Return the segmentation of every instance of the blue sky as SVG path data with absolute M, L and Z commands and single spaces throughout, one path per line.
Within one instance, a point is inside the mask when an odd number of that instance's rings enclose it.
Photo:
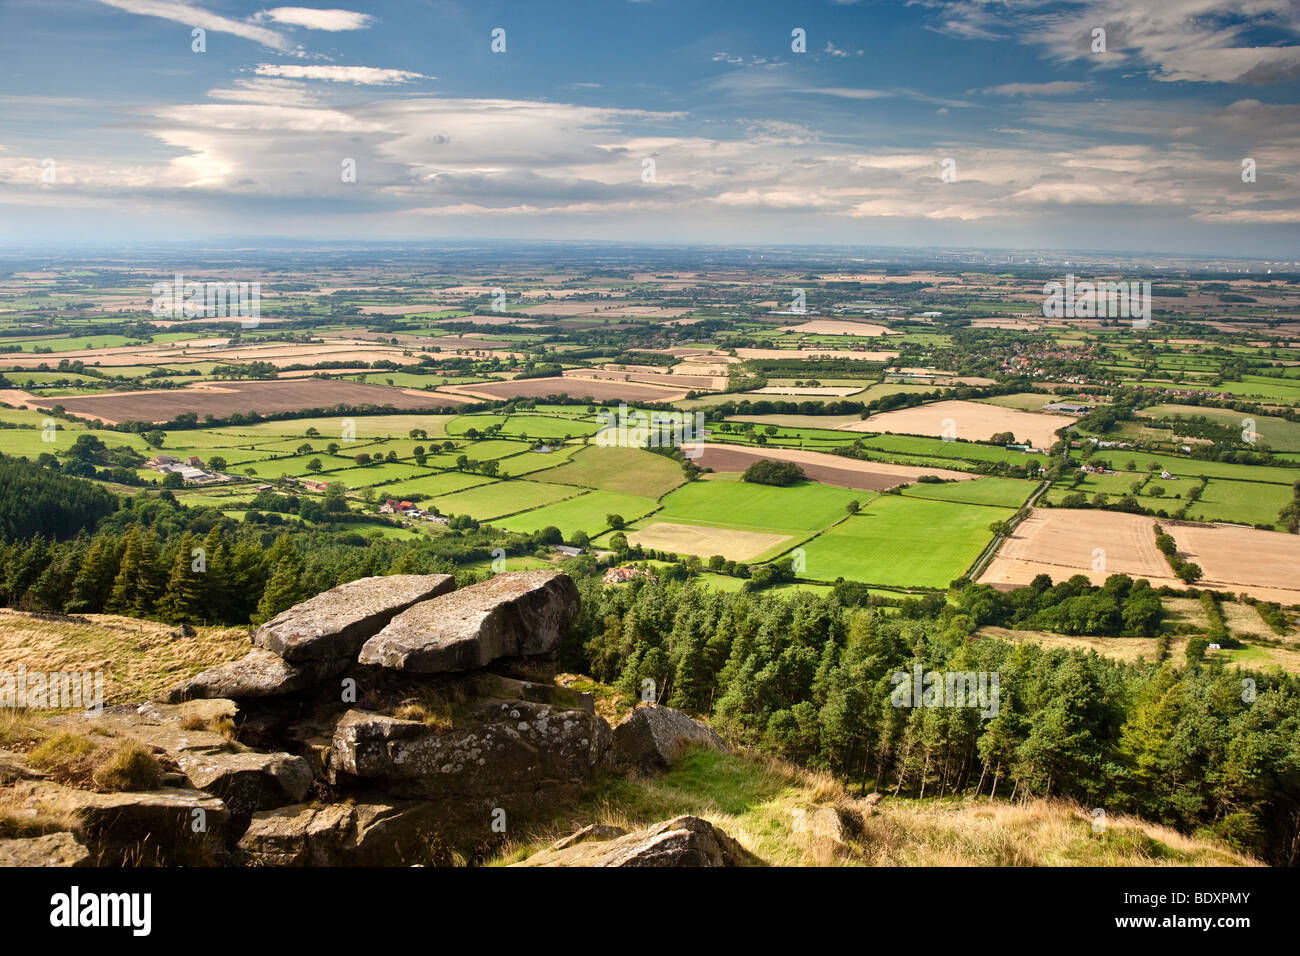
M 663 242 L 830 243 L 1191 252 L 1300 260 L 1300 6 L 1292 0 L 871 2 L 620 2 L 374 2 L 335 7 L 274 6 L 237 0 L 0 0 L 0 241 L 164 241 L 241 235 L 343 239 L 584 238 Z M 1246 158 L 1254 160 L 1255 182 L 1241 181 Z M 205 30 L 202 53 L 193 51 L 193 29 Z M 504 30 L 504 53 L 491 49 L 497 28 Z M 1095 29 L 1105 30 L 1105 50 L 1093 50 Z M 806 36 L 804 52 L 793 49 L 796 28 Z

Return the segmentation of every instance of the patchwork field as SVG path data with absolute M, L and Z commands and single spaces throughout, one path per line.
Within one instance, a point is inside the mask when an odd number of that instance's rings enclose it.
M 947 587 L 950 582 L 965 573 L 991 538 L 990 523 L 1011 517 L 1014 512 L 1008 509 L 883 494 L 851 517 L 803 545 L 806 567 L 801 577 L 830 582 L 840 577 L 885 586 Z
M 544 476 L 546 481 L 658 498 L 684 483 L 685 479 L 678 463 L 664 456 L 635 448 L 605 447 L 592 445 L 576 450 L 567 461 Z
M 705 558 L 720 555 L 729 560 L 752 560 L 793 540 L 791 536 L 779 534 L 711 527 L 655 520 L 640 529 L 627 532 L 629 543 L 648 548 L 682 554 L 693 554 Z
M 530 533 L 552 526 L 558 527 L 568 541 L 575 531 L 582 531 L 593 537 L 609 529 L 608 515 L 618 515 L 631 522 L 644 516 L 659 506 L 654 498 L 618 492 L 597 490 L 583 493 L 573 498 L 537 508 L 515 516 L 496 520 L 493 524 L 507 530 Z
M 499 399 L 526 398 L 544 398 L 554 395 L 567 395 L 573 398 L 599 401 L 620 400 L 631 402 L 671 402 L 685 397 L 689 388 L 668 388 L 634 382 L 567 378 L 557 376 L 505 381 L 493 383 L 453 386 L 446 386 L 443 391 L 470 398 Z
M 867 461 L 811 451 L 706 443 L 701 446 L 703 454 L 694 460 L 701 466 L 711 468 L 716 472 L 743 473 L 748 466 L 759 460 L 787 461 L 798 463 L 811 480 L 824 484 L 862 490 L 882 490 L 928 475 L 954 480 L 971 480 L 975 475 L 948 469 L 932 469 Z
M 351 406 L 372 405 L 376 407 L 392 406 L 397 410 L 449 408 L 467 402 L 460 396 L 387 387 L 340 380 L 279 380 L 254 382 L 224 382 L 219 385 L 205 384 L 182 389 L 130 392 L 84 397 L 38 399 L 35 403 L 48 409 L 61 404 L 68 413 L 113 424 L 125 421 L 164 422 L 184 413 L 220 418 L 253 412 L 265 415 L 342 405 Z
M 844 430 L 918 435 L 983 441 L 998 433 L 1011 432 L 1017 440 L 1041 448 L 1049 448 L 1057 440 L 1056 431 L 1074 422 L 1074 417 L 1032 412 L 971 401 L 950 400 L 877 414 L 858 423 L 840 426 Z
M 979 578 L 982 584 L 1026 586 L 1039 574 L 1049 574 L 1055 583 L 1080 573 L 1096 584 L 1102 584 L 1110 574 L 1123 573 L 1135 578 L 1146 578 L 1155 586 L 1184 587 L 1171 571 L 1164 557 L 1155 547 L 1154 518 L 1101 510 L 1079 510 L 1052 508 L 1034 510 L 1001 545 L 998 552 Z
M 658 518 L 730 528 L 788 533 L 818 531 L 844 516 L 846 505 L 853 500 L 862 501 L 865 496 L 848 489 L 812 483 L 789 487 L 778 487 L 717 478 L 688 483 L 663 498 Z
M 1300 603 L 1300 536 L 1284 533 L 1228 526 L 1169 522 L 1163 526 L 1173 536 L 1186 560 L 1199 564 L 1203 570 L 1202 586 L 1248 594 L 1259 599 L 1288 604 Z

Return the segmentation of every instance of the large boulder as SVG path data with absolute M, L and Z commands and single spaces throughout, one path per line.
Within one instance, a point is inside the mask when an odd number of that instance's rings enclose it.
M 429 723 L 356 709 L 345 712 L 335 726 L 327 762 L 332 779 L 339 784 L 353 779 L 370 782 L 397 796 L 417 798 L 488 798 L 526 804 L 545 799 L 546 791 L 590 780 L 610 743 L 609 724 L 595 713 L 590 699 L 571 690 L 487 675 L 473 682 L 478 692 L 458 706 L 451 722 Z
M 640 705 L 614 728 L 612 758 L 617 765 L 643 772 L 656 772 L 668 769 L 676 762 L 685 750 L 691 747 L 706 747 L 718 750 L 726 750 L 726 744 L 711 728 L 674 709 L 655 705 Z
M 283 612 L 257 629 L 252 642 L 291 662 L 354 659 L 361 646 L 399 614 L 418 603 L 451 591 L 456 587 L 451 575 L 396 575 L 369 577 L 353 581 L 324 592 Z
M 417 605 L 393 618 L 382 631 L 363 645 L 358 663 L 422 674 L 453 672 L 483 667 L 499 658 L 537 655 L 552 652 L 580 608 L 580 598 L 574 581 L 564 573 L 541 570 L 500 574 L 488 580 Z
M 0 839 L 0 867 L 72 867 L 89 865 L 91 852 L 69 832 L 57 832 L 35 837 L 12 839 Z
M 791 810 L 791 826 L 792 832 L 805 838 L 808 842 L 825 844 L 838 848 L 846 844 L 851 826 L 857 824 L 849 815 L 832 806 L 821 804 L 815 804 L 807 807 L 797 807 Z
M 755 865 L 758 861 L 720 828 L 698 817 L 688 815 L 655 824 L 643 830 L 627 833 L 615 827 L 588 828 L 514 865 L 529 867 L 690 867 Z
M 246 657 L 205 670 L 171 691 L 168 700 L 173 703 L 199 698 L 216 698 L 238 700 L 261 698 L 287 694 L 308 689 L 320 681 L 342 672 L 351 662 L 346 658 L 329 661 L 304 661 L 299 664 L 293 664 L 271 651 L 256 647 Z
M 255 814 L 238 847 L 241 862 L 264 866 L 362 866 L 407 865 L 427 859 L 431 835 L 437 828 L 439 807 L 424 801 L 365 801 L 322 805 L 299 804 Z
M 306 796 L 313 782 L 312 768 L 304 758 L 283 753 L 266 753 L 255 751 L 192 753 L 182 755 L 178 761 L 181 770 L 195 788 L 220 797 L 229 809 L 237 813 L 248 813 L 298 802 Z

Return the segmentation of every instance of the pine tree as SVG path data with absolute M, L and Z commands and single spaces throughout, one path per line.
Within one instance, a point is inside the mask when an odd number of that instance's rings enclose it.
M 194 569 L 193 538 L 187 531 L 180 538 L 163 592 L 157 603 L 157 613 L 162 620 L 172 623 L 184 623 L 192 620 L 201 612 L 204 587 L 202 574 Z

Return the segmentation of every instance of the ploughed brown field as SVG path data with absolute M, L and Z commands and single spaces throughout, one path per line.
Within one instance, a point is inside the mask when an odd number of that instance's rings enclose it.
M 40 407 L 49 408 L 60 404 L 71 414 L 115 424 L 126 421 L 166 422 L 180 414 L 194 412 L 201 420 L 208 414 L 220 419 L 236 413 L 270 414 L 336 406 L 389 405 L 401 411 L 447 408 L 472 402 L 463 396 L 338 380 L 294 380 L 290 381 L 215 382 L 182 389 L 138 391 L 98 396 L 33 399 Z
M 798 464 L 811 481 L 859 490 L 879 491 L 913 481 L 925 474 L 951 479 L 968 480 L 977 477 L 971 474 L 941 469 L 931 469 L 846 459 L 822 453 L 791 449 L 760 450 L 752 448 L 705 443 L 702 455 L 693 461 L 698 465 L 711 468 L 716 472 L 742 472 L 758 460 L 790 461 Z
M 596 401 L 619 399 L 630 402 L 671 402 L 685 397 L 687 388 L 674 389 L 630 382 L 557 376 L 461 386 L 448 386 L 443 390 L 465 396 L 496 399 L 506 399 L 518 397 L 543 398 L 552 395 L 566 394 L 575 399 L 590 398 Z

